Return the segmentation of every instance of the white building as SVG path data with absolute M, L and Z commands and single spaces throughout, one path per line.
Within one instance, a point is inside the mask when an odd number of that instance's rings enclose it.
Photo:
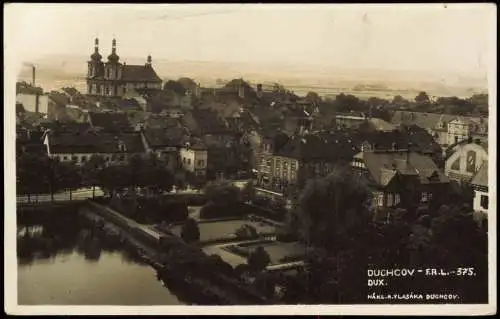
M 199 144 L 191 145 L 188 142 L 185 146 L 181 147 L 180 152 L 180 158 L 182 167 L 187 171 L 194 173 L 199 176 L 206 175 L 208 153 L 207 148 L 203 145 Z
M 487 213 L 489 205 L 488 182 L 488 163 L 489 162 L 485 161 L 478 172 L 473 178 L 471 183 L 474 189 L 474 196 L 473 205 L 474 211 L 478 212 Z
M 49 112 L 49 99 L 48 95 L 37 93 L 18 93 L 16 96 L 16 102 L 22 104 L 25 110 L 25 111 L 34 113 L 38 114 L 47 115 Z

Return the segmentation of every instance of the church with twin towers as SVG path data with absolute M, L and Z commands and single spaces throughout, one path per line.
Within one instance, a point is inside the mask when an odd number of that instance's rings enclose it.
M 129 65 L 120 62 L 120 58 L 117 53 L 116 40 L 112 40 L 111 54 L 107 57 L 107 61 L 104 62 L 99 50 L 99 39 L 96 38 L 94 52 L 90 57 L 88 62 L 87 83 L 87 94 L 95 96 L 118 97 L 122 97 L 129 91 L 140 88 L 149 88 L 162 89 L 162 80 L 153 69 L 151 55 L 148 56 L 144 65 Z

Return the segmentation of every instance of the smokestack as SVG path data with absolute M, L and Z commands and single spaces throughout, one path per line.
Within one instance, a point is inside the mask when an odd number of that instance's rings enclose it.
M 32 86 L 35 87 L 35 67 L 36 66 L 32 65 Z

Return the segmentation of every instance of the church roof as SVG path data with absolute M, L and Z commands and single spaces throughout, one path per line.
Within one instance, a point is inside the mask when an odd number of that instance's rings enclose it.
M 162 82 L 161 78 L 157 74 L 152 67 L 143 65 L 123 65 L 122 78 L 123 81 L 132 82 Z

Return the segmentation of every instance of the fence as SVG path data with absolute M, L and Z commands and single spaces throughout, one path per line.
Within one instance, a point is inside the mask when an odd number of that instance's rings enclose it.
M 104 196 L 104 192 L 98 187 L 96 187 L 94 192 L 92 188 L 81 188 L 77 190 L 71 191 L 62 192 L 53 194 L 53 197 L 49 194 L 39 194 L 21 195 L 16 197 L 17 203 L 35 203 L 58 202 L 63 202 L 75 200 L 82 200 L 94 197 Z

